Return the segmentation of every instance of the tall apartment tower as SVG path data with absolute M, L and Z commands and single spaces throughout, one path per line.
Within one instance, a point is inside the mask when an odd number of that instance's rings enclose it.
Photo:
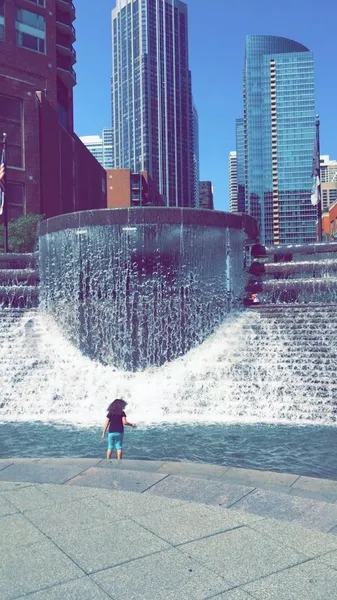
M 244 126 L 244 118 L 236 118 L 236 151 L 237 173 L 237 211 L 242 213 L 246 212 L 245 205 L 245 149 Z
M 83 143 L 88 149 L 91 153 L 105 169 L 112 169 L 112 132 L 111 128 L 105 128 L 102 133 L 102 136 L 96 135 L 81 136 L 80 139 Z
M 193 122 L 191 80 L 188 59 L 188 38 L 187 5 L 179 0 L 117 0 L 117 6 L 112 12 L 112 120 L 113 168 L 129 168 L 133 173 L 148 172 L 163 198 L 171 206 L 193 206 Z
M 337 160 L 331 160 L 329 155 L 321 155 L 320 159 L 321 181 L 322 204 L 322 208 L 323 212 L 327 211 L 337 200 Z
M 193 102 L 193 187 L 194 191 L 192 205 L 193 207 L 197 208 L 199 207 L 200 191 L 200 170 L 199 147 L 199 124 L 198 113 L 196 107 Z
M 285 38 L 270 36 L 253 35 L 246 38 L 246 48 L 244 72 L 244 132 L 245 154 L 245 197 L 246 211 L 257 219 L 260 225 L 261 241 L 267 244 L 288 244 L 314 241 L 316 237 L 315 225 L 316 219 L 316 210 L 311 203 L 312 180 L 311 175 L 313 151 L 315 136 L 315 108 L 313 55 L 306 47 L 299 43 Z
M 232 150 L 229 154 L 229 185 L 230 207 L 230 212 L 238 212 L 238 196 L 237 173 L 237 152 Z
M 202 209 L 207 209 L 212 210 L 214 209 L 213 188 L 211 181 L 200 181 L 200 196 L 199 207 Z

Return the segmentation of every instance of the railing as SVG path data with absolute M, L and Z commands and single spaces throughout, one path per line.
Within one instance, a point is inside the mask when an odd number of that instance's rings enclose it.
M 75 18 L 76 14 L 76 9 L 74 3 L 73 4 L 72 0 L 59 0 L 60 2 L 64 4 L 68 4 L 70 6 L 72 11 L 74 15 Z
M 58 32 L 57 35 L 56 40 L 56 44 L 65 48 L 71 52 L 74 59 L 76 62 L 76 52 L 71 43 L 68 36 L 62 34 Z
M 57 22 L 66 26 L 71 29 L 74 39 L 76 39 L 76 34 L 74 26 L 72 24 L 67 17 L 63 15 L 60 11 L 57 11 L 56 18 L 56 22 Z

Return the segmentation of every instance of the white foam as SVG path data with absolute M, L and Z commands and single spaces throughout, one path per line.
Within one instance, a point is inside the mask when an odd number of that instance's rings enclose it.
M 31 311 L 14 320 L 8 317 L 8 328 L 0 340 L 0 364 L 1 398 L 0 417 L 2 421 L 48 421 L 90 426 L 102 423 L 108 405 L 114 398 L 121 397 L 128 401 L 128 416 L 141 424 L 185 422 L 190 423 L 232 423 L 277 422 L 317 423 L 326 424 L 332 422 L 331 405 L 320 398 L 319 392 L 307 393 L 304 378 L 295 369 L 284 332 L 277 329 L 274 322 L 262 319 L 258 313 L 249 311 L 231 316 L 218 330 L 203 343 L 184 356 L 170 363 L 141 372 L 126 372 L 91 361 L 67 341 L 51 317 Z

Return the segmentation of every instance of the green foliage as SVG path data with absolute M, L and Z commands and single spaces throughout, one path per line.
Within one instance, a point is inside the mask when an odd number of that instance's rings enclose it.
M 38 228 L 39 224 L 43 218 L 43 215 L 37 214 L 27 214 L 19 217 L 19 218 L 11 220 L 8 225 L 8 241 L 9 251 L 21 253 L 28 252 L 33 252 L 36 244 Z M 4 228 L 2 224 L 0 234 L 0 247 L 3 252 L 4 244 Z

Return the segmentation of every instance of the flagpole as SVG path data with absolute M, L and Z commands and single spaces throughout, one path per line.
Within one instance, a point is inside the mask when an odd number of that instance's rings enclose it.
M 2 188 L 3 200 L 3 213 L 4 235 L 4 253 L 8 253 L 8 216 L 6 196 L 6 152 L 7 134 L 3 132 L 3 136 L 1 152 L 3 161 L 4 172 L 3 173 L 3 184 Z
M 316 149 L 317 155 L 316 159 L 317 161 L 317 168 L 318 172 L 317 174 L 319 178 L 319 184 L 317 187 L 317 208 L 318 230 L 318 241 L 321 242 L 322 240 L 322 213 L 321 190 L 321 184 L 320 161 L 320 124 L 319 115 L 316 115 L 316 133 L 317 145 Z

